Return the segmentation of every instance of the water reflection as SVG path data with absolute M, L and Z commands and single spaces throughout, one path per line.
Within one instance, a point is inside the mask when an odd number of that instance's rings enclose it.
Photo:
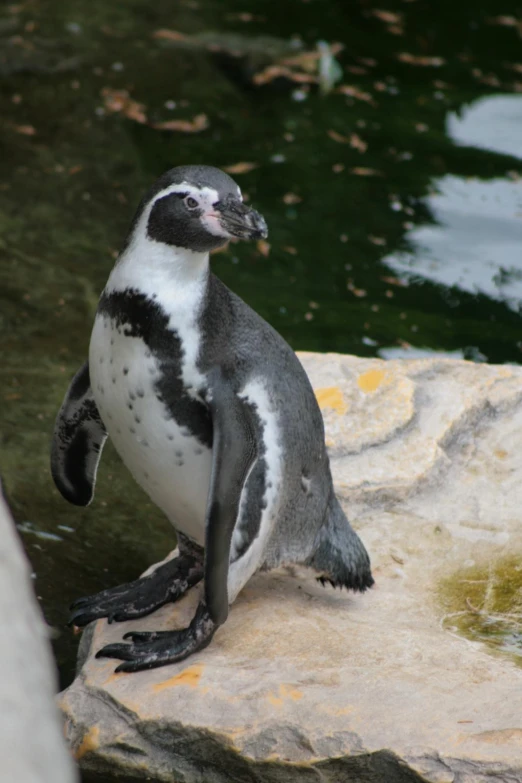
M 447 117 L 446 126 L 447 133 L 452 140 L 461 145 L 474 147 L 522 159 L 522 95 L 497 95 L 481 98 L 464 107 L 458 112 L 450 112 Z
M 518 311 L 522 297 L 522 182 L 497 179 L 486 181 L 447 175 L 434 182 L 434 192 L 424 200 L 434 222 L 413 228 L 406 236 L 410 250 L 387 255 L 382 261 L 397 273 L 403 273 L 409 278 L 419 277 L 473 294 L 481 293 L 505 303 L 511 308 Z
M 419 359 L 432 358 L 455 359 L 462 359 L 466 358 L 463 350 L 447 351 L 436 351 L 429 348 L 416 348 L 412 346 L 406 347 L 392 346 L 379 349 L 379 357 L 387 360 L 404 359 Z
M 522 299 L 522 182 L 516 172 L 508 170 L 506 178 L 483 179 L 447 174 L 434 180 L 431 193 L 422 201 L 432 220 L 414 227 L 406 234 L 407 250 L 388 254 L 382 261 L 409 280 L 422 279 L 441 284 L 448 289 L 456 289 L 472 294 L 481 294 L 504 303 L 518 313 Z M 446 125 L 449 136 L 457 144 L 482 148 L 490 151 L 522 158 L 522 96 L 494 96 L 478 100 L 459 113 L 449 112 Z M 459 306 L 458 298 L 453 297 L 453 306 Z

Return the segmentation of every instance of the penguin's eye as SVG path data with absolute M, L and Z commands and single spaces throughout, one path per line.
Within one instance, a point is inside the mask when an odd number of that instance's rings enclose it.
M 186 205 L 191 209 L 195 209 L 198 205 L 198 201 L 194 198 L 190 196 L 188 196 L 185 200 Z

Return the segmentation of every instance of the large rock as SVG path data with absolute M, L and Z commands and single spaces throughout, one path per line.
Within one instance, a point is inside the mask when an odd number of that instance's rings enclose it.
M 61 698 L 68 737 L 83 767 L 105 773 L 117 770 L 134 778 L 191 783 L 326 781 L 465 783 L 522 782 L 522 670 L 511 657 L 492 653 L 486 646 L 445 629 L 438 588 L 453 574 L 472 566 L 485 567 L 522 553 L 522 368 L 485 366 L 450 360 L 389 361 L 363 360 L 348 356 L 301 354 L 323 410 L 336 490 L 372 555 L 376 587 L 364 596 L 341 593 L 283 573 L 259 574 L 246 587 L 208 649 L 180 664 L 135 674 L 114 674 L 115 661 L 93 658 L 93 652 L 132 629 L 167 629 L 187 624 L 197 601 L 197 592 L 141 621 L 110 625 L 101 620 L 83 634 L 83 652 L 86 657 L 78 677 Z
M 56 674 L 45 624 L 34 594 L 30 576 L 30 569 L 0 487 L 0 537 L 1 541 L 0 570 L 0 615 L 2 626 L 0 637 L 0 779 L 6 783 L 72 783 L 78 779 L 72 759 L 64 741 L 60 718 L 54 700 L 56 685 Z

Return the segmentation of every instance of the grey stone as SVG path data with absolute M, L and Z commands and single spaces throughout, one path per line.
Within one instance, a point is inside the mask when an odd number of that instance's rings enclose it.
M 371 554 L 376 585 L 368 594 L 355 595 L 323 588 L 310 578 L 296 579 L 284 571 L 259 574 L 246 586 L 208 648 L 180 664 L 134 674 L 114 674 L 115 661 L 92 657 L 96 649 L 120 639 L 125 631 L 182 627 L 189 622 L 198 600 L 198 591 L 140 621 L 109 625 L 99 620 L 84 635 L 82 667 L 76 680 L 60 697 L 68 739 L 85 769 L 182 783 L 302 783 L 397 783 L 410 780 L 434 783 L 520 783 L 522 779 L 522 669 L 507 655 L 494 654 L 482 644 L 447 630 L 437 595 L 442 579 L 471 563 L 487 564 L 522 553 L 522 368 L 433 359 L 383 362 L 347 356 L 300 354 L 323 411 L 336 491 Z
M 0 612 L 2 631 L 0 638 L 0 779 L 8 783 L 73 783 L 78 780 L 73 761 L 64 740 L 60 716 L 55 704 L 56 676 L 46 627 L 34 594 L 28 563 L 0 488 Z

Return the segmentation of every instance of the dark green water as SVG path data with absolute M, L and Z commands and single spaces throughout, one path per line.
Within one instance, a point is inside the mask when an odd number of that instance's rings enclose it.
M 268 258 L 255 246 L 237 245 L 213 258 L 214 270 L 283 334 L 295 349 L 348 352 L 366 356 L 417 355 L 419 351 L 438 351 L 494 363 L 521 361 L 522 241 L 522 42 L 517 3 L 477 2 L 385 2 L 376 14 L 371 2 L 285 0 L 281 3 L 202 0 L 144 2 L 36 0 L 0 9 L 0 155 L 1 440 L 0 465 L 5 488 L 35 571 L 37 591 L 53 633 L 62 686 L 72 678 L 76 642 L 64 625 L 71 599 L 132 578 L 173 546 L 171 529 L 124 472 L 109 447 L 104 457 L 96 500 L 88 511 L 69 507 L 52 486 L 48 469 L 48 447 L 54 417 L 70 377 L 85 357 L 95 305 L 142 191 L 167 167 L 191 161 L 226 167 L 244 161 L 257 166 L 237 179 L 270 226 Z M 325 95 L 281 79 L 256 88 L 251 80 L 292 38 L 312 50 L 318 40 L 343 42 L 341 83 L 350 89 Z M 208 129 L 192 134 L 158 130 L 103 107 L 107 90 L 127 90 L 152 123 L 207 115 Z M 236 57 L 195 46 L 169 46 L 151 35 L 162 27 L 192 35 L 211 30 L 213 42 L 242 54 Z

